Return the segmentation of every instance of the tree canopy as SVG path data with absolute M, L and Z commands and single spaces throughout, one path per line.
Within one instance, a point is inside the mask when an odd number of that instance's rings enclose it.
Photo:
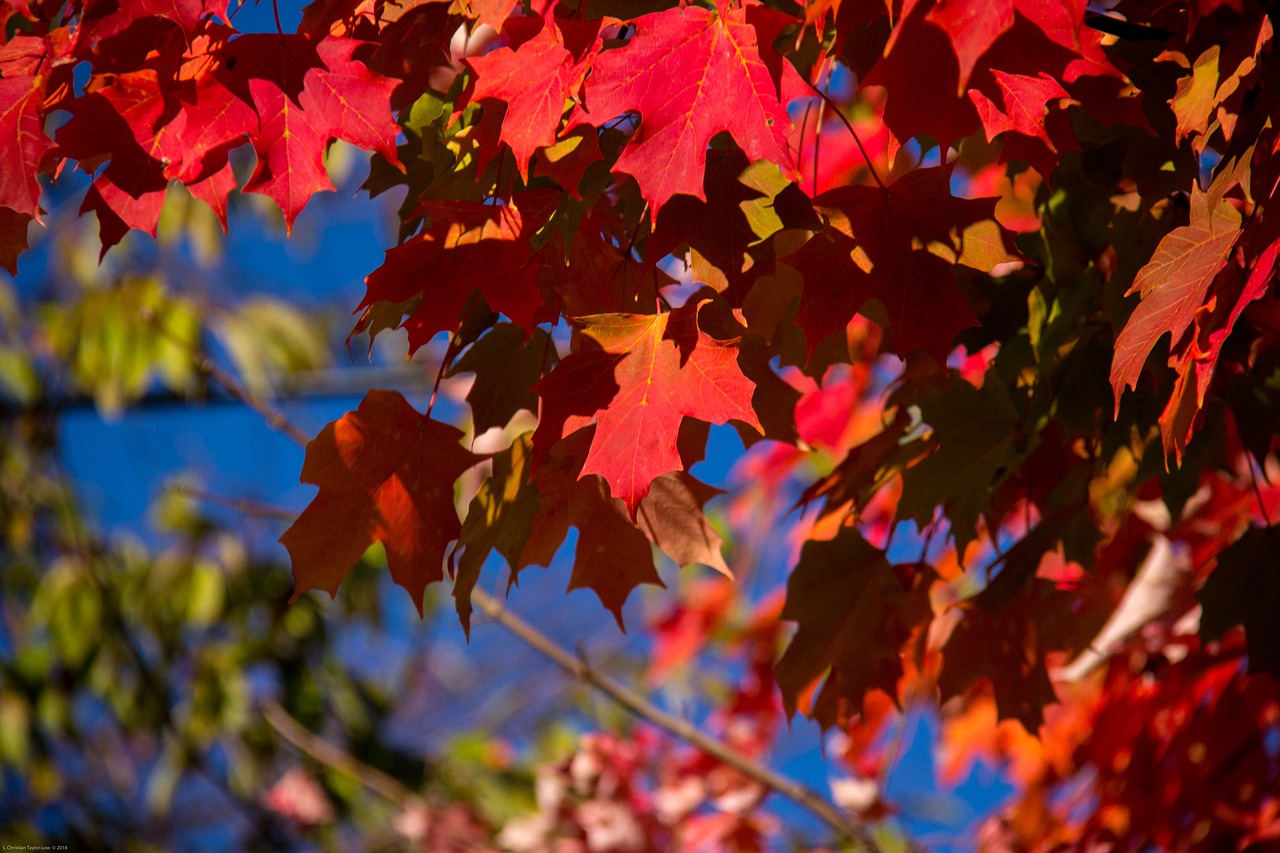
M 347 347 L 396 332 L 437 371 L 422 406 L 381 388 L 309 439 L 300 476 L 315 495 L 280 538 L 292 565 L 294 607 L 318 608 L 308 589 L 337 595 L 351 570 L 379 558 L 421 614 L 436 584 L 450 589 L 464 632 L 480 612 L 519 621 L 478 587 L 482 574 L 547 566 L 573 541 L 569 589 L 590 589 L 624 629 L 624 603 L 644 584 L 682 590 L 649 626 L 655 680 L 715 647 L 738 667 L 711 728 L 737 754 L 761 763 L 783 720 L 801 714 L 841 733 L 834 827 L 851 843 L 892 846 L 892 804 L 876 781 L 895 759 L 890 723 L 905 706 L 939 703 L 945 773 L 955 777 L 977 758 L 1005 761 L 1018 793 L 982 830 L 990 847 L 1239 848 L 1280 837 L 1280 573 L 1276 433 L 1280 409 L 1280 212 L 1280 103 L 1271 4 L 1248 0 L 1074 2 L 947 0 L 681 0 L 315 0 L 292 31 L 241 32 L 228 1 L 23 0 L 0 9 L 0 263 L 16 276 L 29 240 L 78 169 L 105 259 L 135 230 L 155 237 L 172 210 L 206 204 L 222 227 L 252 193 L 274 202 L 286 234 L 331 179 L 335 140 L 369 153 L 366 194 L 393 199 L 398 237 L 368 276 Z M 588 849 L 764 849 L 775 829 L 758 806 L 769 789 L 819 811 L 807 793 L 727 765 L 703 743 L 673 761 L 668 735 L 598 736 L 546 777 L 559 796 L 522 823 L 458 811 L 459 836 L 531 851 L 574 836 Z M 14 421 L 45 406 L 39 364 L 66 363 L 105 409 L 120 408 L 159 380 L 180 395 L 217 382 L 288 429 L 250 376 L 240 381 L 202 350 L 200 310 L 146 278 L 122 276 L 85 317 L 118 310 L 139 352 L 107 381 L 94 358 L 89 318 L 10 358 L 6 382 Z M 275 362 L 308 363 L 307 320 L 245 308 L 223 348 L 242 371 L 246 348 L 275 346 Z M 730 446 L 738 456 L 727 482 L 705 483 L 692 469 Z M 436 409 L 442 383 L 469 381 L 457 423 Z M 785 593 L 764 594 L 750 582 L 768 560 L 785 565 Z M 44 571 L 66 542 L 10 541 Z M 71 536 L 73 556 L 96 560 L 107 547 Z M 613 808 L 614 842 L 584 802 Z M 574 675 L 599 687 L 600 674 L 584 662 Z M 117 595 L 90 575 L 86 595 Z M 275 705 L 279 733 L 299 723 Z

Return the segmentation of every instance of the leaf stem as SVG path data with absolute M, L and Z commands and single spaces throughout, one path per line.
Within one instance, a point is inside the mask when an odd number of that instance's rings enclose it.
M 814 137 L 814 152 L 812 168 L 813 195 L 817 196 L 820 162 L 820 156 L 821 136 L 825 110 L 827 103 L 824 99 L 819 106 L 815 124 Z M 819 68 L 818 80 L 821 81 L 824 70 L 827 70 L 826 59 Z M 827 78 L 827 85 L 829 86 L 831 73 L 828 69 Z M 864 151 L 864 160 L 866 156 Z
M 887 191 L 887 187 L 877 172 L 859 136 L 850 121 L 828 95 L 817 86 L 802 75 L 804 81 L 832 110 L 845 126 L 851 135 L 866 164 L 867 168 L 875 182 L 881 189 Z
M 429 419 L 446 369 L 456 355 L 459 348 L 460 334 L 463 326 L 477 296 L 477 290 L 472 290 L 465 303 L 460 314 L 457 329 L 450 336 L 433 384 L 432 391 L 424 416 L 424 421 Z
M 164 489 L 174 494 L 195 499 L 202 502 L 227 508 L 246 515 L 292 523 L 297 514 L 286 509 L 251 500 L 233 497 L 209 492 L 201 488 L 184 483 L 171 481 L 164 484 Z
M 272 0 L 272 8 L 277 32 L 280 36 L 284 36 L 279 10 L 278 0 Z

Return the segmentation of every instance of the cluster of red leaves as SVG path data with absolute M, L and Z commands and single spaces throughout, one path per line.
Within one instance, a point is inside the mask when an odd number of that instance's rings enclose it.
M 1046 733 L 1044 709 L 1061 700 L 1075 741 L 1025 784 L 1035 829 L 1012 823 L 1017 838 L 1150 845 L 1240 842 L 1274 832 L 1273 766 L 1205 762 L 1183 741 L 1206 719 L 1248 709 L 1250 745 L 1275 731 L 1274 701 L 1254 676 L 1276 672 L 1273 425 L 1280 414 L 1280 325 L 1274 288 L 1280 245 L 1280 110 L 1271 16 L 1256 0 L 1121 1 L 1094 15 L 1078 0 L 837 0 L 689 3 L 317 0 L 296 33 L 238 33 L 226 3 L 8 2 L 0 64 L 0 259 L 12 270 L 40 211 L 40 179 L 74 161 L 94 178 L 85 199 L 109 248 L 131 228 L 154 233 L 164 196 L 179 182 L 223 217 L 236 187 L 275 199 L 289 227 L 315 191 L 330 189 L 322 154 L 334 138 L 374 151 L 369 193 L 405 188 L 400 241 L 369 276 L 358 331 L 407 330 L 410 353 L 448 332 L 447 368 L 476 375 L 468 397 L 476 431 L 507 428 L 519 410 L 537 411 L 538 425 L 487 457 L 462 449 L 460 432 L 380 390 L 313 440 L 302 476 L 321 493 L 285 536 L 299 587 L 333 590 L 366 547 L 381 542 L 394 577 L 416 600 L 449 569 L 464 626 L 474 583 L 494 550 L 517 572 L 550 561 L 575 526 L 579 530 L 570 588 L 592 588 L 616 616 L 637 584 L 660 583 L 653 556 L 730 570 L 704 506 L 720 492 L 688 473 L 705 454 L 710 424 L 735 424 L 750 451 L 729 508 L 743 554 L 779 552 L 794 563 L 781 616 L 799 626 L 776 671 L 785 706 L 855 732 L 884 717 L 884 702 L 929 695 Z M 1087 821 L 1054 805 L 1052 792 L 1090 766 L 1096 773 Z M 1134 677 L 1111 657 L 1181 678 L 1197 701 Z M 1194 787 L 1155 791 L 1142 774 L 1165 774 L 1186 757 Z M 456 511 L 455 482 L 476 465 L 485 473 L 464 515 Z M 1109 719 L 1172 719 L 1164 729 L 1114 735 Z M 806 508 L 784 537 L 772 535 L 795 503 Z M 1159 809 L 1178 811 L 1174 834 L 1157 831 Z M 237 169 L 246 143 L 256 158 L 243 187 Z

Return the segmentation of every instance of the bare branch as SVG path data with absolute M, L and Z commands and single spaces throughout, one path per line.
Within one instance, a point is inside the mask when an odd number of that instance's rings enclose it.
M 366 764 L 330 742 L 310 731 L 289 714 L 278 702 L 268 701 L 263 708 L 264 718 L 278 734 L 302 752 L 325 766 L 350 776 L 372 791 L 379 794 L 401 808 L 407 808 L 421 803 L 422 799 L 410 789 L 394 778 L 376 768 Z
M 478 588 L 472 591 L 472 599 L 482 612 L 505 627 L 508 631 L 582 682 L 598 690 L 635 715 L 701 750 L 758 783 L 805 808 L 819 818 L 842 837 L 855 841 L 868 850 L 880 850 L 864 827 L 857 824 L 814 790 L 752 759 L 702 731 L 690 723 L 663 710 L 635 691 L 592 667 L 583 655 L 575 656 L 506 608 L 496 599 Z
M 165 491 L 207 503 L 224 507 L 243 514 L 291 523 L 297 517 L 297 513 L 286 509 L 250 500 L 216 494 L 185 483 L 171 481 L 164 484 Z
M 144 308 L 141 313 L 144 320 L 150 323 L 164 337 L 185 351 L 197 371 L 217 382 L 230 394 L 258 413 L 272 428 L 282 432 L 301 447 L 305 448 L 311 439 L 310 435 L 294 424 L 278 409 L 265 401 L 258 398 L 237 378 L 217 365 L 206 355 L 193 347 L 166 328 L 152 310 Z

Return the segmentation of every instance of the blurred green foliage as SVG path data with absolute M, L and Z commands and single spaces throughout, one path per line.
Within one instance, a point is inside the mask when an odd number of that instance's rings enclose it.
M 337 641 L 342 628 L 356 622 L 380 636 L 391 630 L 373 563 L 352 573 L 335 608 L 308 596 L 289 604 L 293 581 L 284 565 L 262 557 L 264 542 L 197 499 L 198 484 L 179 482 L 156 498 L 149 533 L 104 536 L 86 516 L 75 484 L 60 462 L 59 427 L 66 410 L 89 403 L 108 419 L 150 397 L 196 399 L 213 392 L 195 362 L 204 355 L 224 364 L 256 394 L 271 394 L 327 367 L 337 344 L 324 317 L 269 296 L 239 299 L 231 309 L 172 289 L 160 272 L 109 278 L 109 271 L 68 261 L 58 288 L 25 306 L 9 283 L 0 281 L 0 705 L 0 844 L 66 843 L 74 850 L 159 850 L 352 849 L 353 838 L 374 849 L 421 848 L 430 816 L 442 808 L 476 831 L 531 806 L 532 776 L 512 766 L 511 754 L 490 736 L 465 736 L 439 760 L 408 753 L 384 735 L 401 697 L 350 666 Z M 370 773 L 384 773 L 412 793 L 412 802 L 393 802 L 356 775 L 333 767 L 269 723 L 263 709 L 274 706 Z

